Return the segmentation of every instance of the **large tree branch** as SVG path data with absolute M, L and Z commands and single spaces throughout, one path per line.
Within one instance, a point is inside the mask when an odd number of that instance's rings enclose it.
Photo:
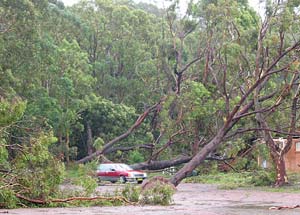
M 181 156 L 179 157 L 171 160 L 167 160 L 155 161 L 139 163 L 131 165 L 132 168 L 135 169 L 140 169 L 157 170 L 167 168 L 173 166 L 179 165 L 183 163 L 185 163 L 191 160 L 193 158 L 190 156 Z
M 182 129 L 178 131 L 171 135 L 169 139 L 166 144 L 163 145 L 165 146 L 163 146 L 155 152 L 152 155 L 148 162 L 152 160 L 156 160 L 160 154 L 161 153 L 171 145 L 174 143 L 173 139 L 175 136 L 183 134 L 187 132 L 188 131 L 186 131 Z
M 238 104 L 234 107 L 231 113 L 227 118 L 227 121 L 231 121 L 236 115 L 236 114 L 242 105 L 245 101 L 250 95 L 254 91 L 263 83 L 265 79 L 269 77 L 270 75 L 284 71 L 284 69 L 280 69 L 275 71 L 271 71 L 277 64 L 281 59 L 300 45 L 300 40 L 293 45 L 285 50 L 281 55 L 277 57 L 267 69 L 265 74 L 264 74 L 256 80 L 254 84 L 253 84 L 245 94 L 240 100 Z
M 158 103 L 150 107 L 146 110 L 145 110 L 143 114 L 141 114 L 133 125 L 124 133 L 110 141 L 106 144 L 104 146 L 102 149 L 97 151 L 92 154 L 81 159 L 76 162 L 77 163 L 82 163 L 87 162 L 98 156 L 102 154 L 104 154 L 117 142 L 129 136 L 135 129 L 139 127 L 148 115 L 153 111 L 157 109 L 157 107 L 159 107 L 164 100 L 164 98 L 162 98 Z
M 160 170 L 185 163 L 189 162 L 192 158 L 192 156 L 184 155 L 183 155 L 174 159 L 168 160 L 153 161 L 149 162 L 144 162 L 131 165 L 131 166 L 133 169 L 142 170 Z M 212 155 L 207 157 L 206 156 L 206 160 L 213 161 L 227 161 L 233 159 L 231 158 L 226 158 L 214 155 Z
M 27 201 L 31 203 L 43 205 L 51 203 L 66 203 L 74 201 L 92 201 L 96 200 L 115 201 L 120 201 L 127 204 L 133 204 L 133 203 L 129 201 L 129 200 L 122 196 L 107 197 L 103 196 L 87 197 L 71 197 L 63 199 L 48 199 L 50 200 L 35 199 L 29 198 L 20 194 L 16 194 L 16 197 L 23 200 Z
M 194 59 L 183 67 L 183 68 L 178 72 L 182 74 L 183 73 L 191 66 L 195 63 L 199 61 L 203 57 L 204 53 L 204 50 L 201 55 L 198 57 Z

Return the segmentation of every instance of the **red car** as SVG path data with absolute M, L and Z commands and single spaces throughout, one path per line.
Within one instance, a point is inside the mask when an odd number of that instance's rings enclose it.
M 147 174 L 145 172 L 134 170 L 132 168 L 125 164 L 121 163 L 109 163 L 105 164 L 100 164 L 97 168 L 97 176 L 98 176 L 100 180 L 107 181 L 114 183 L 118 181 L 122 183 L 131 182 L 135 182 L 140 183 L 144 182 L 142 181 L 147 178 Z

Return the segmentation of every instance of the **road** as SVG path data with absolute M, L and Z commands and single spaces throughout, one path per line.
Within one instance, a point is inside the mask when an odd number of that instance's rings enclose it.
M 269 210 L 269 207 L 274 206 L 291 206 L 300 204 L 300 195 L 296 193 L 277 193 L 260 191 L 246 190 L 219 190 L 215 185 L 183 183 L 179 185 L 176 193 L 174 196 L 174 204 L 167 206 L 131 206 L 109 207 L 97 207 L 65 208 L 47 208 L 0 210 L 0 214 L 17 215 L 72 215 L 113 215 L 117 214 L 124 215 L 174 215 L 178 214 L 183 215 L 300 215 L 300 209 Z M 116 188 L 120 188 L 121 185 L 107 185 L 96 188 L 101 192 L 113 192 Z

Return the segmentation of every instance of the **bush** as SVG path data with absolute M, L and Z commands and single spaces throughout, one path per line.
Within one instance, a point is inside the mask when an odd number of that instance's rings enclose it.
M 84 165 L 82 164 L 77 165 L 74 167 L 73 168 L 73 172 L 75 172 L 75 175 L 71 178 L 70 179 L 72 184 L 77 185 L 83 188 L 84 189 L 81 195 L 86 196 L 88 196 L 92 194 L 95 190 L 98 185 L 96 176 L 95 178 L 93 174 L 94 170 L 95 172 L 96 167 L 96 162 L 92 162 Z
M 152 186 L 152 187 L 143 191 L 140 197 L 140 203 L 142 204 L 161 205 L 168 205 L 172 203 L 173 201 L 172 197 L 175 192 L 174 188 L 170 185 L 162 183 L 158 181 Z
M 121 193 L 123 197 L 124 197 L 128 200 L 132 202 L 138 202 L 139 200 L 139 198 L 141 194 L 141 187 L 137 186 L 132 186 L 129 184 L 127 184 L 124 189 L 123 189 Z
M 9 166 L 10 170 L 5 174 L 0 174 L 0 208 L 13 208 L 19 205 L 31 205 L 31 203 L 22 200 L 16 197 L 18 193 L 26 198 L 33 199 L 47 200 L 50 198 L 55 198 L 59 192 L 59 184 L 62 182 L 64 173 L 64 166 L 61 162 L 57 160 L 49 153 L 48 148 L 56 139 L 50 134 L 41 133 L 36 137 L 31 137 L 29 143 L 23 143 L 21 152 L 16 152 L 14 159 Z
M 273 171 L 266 171 L 262 170 L 264 171 L 258 171 L 253 173 L 253 175 L 251 179 L 251 183 L 255 186 L 268 186 L 273 184 L 275 180 L 275 175 Z

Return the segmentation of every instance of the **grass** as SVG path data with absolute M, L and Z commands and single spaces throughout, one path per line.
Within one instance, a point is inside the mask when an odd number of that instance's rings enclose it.
M 259 190 L 271 192 L 281 192 L 296 193 L 300 193 L 300 173 L 288 173 L 288 177 L 289 183 L 286 185 L 282 187 L 278 187 L 264 186 L 258 187 Z
M 185 182 L 194 183 L 214 184 L 218 185 L 218 188 L 223 189 L 235 189 L 241 187 L 247 187 L 251 185 L 251 183 L 252 173 L 248 172 L 238 173 L 231 172 L 233 173 L 218 173 L 202 175 L 192 177 L 185 179 Z
M 280 188 L 274 187 L 272 185 L 274 181 L 274 175 L 266 171 L 255 171 L 253 172 L 242 172 L 238 173 L 234 172 L 224 173 L 218 173 L 202 175 L 197 176 L 185 179 L 185 182 L 193 183 L 216 184 L 219 189 L 237 189 L 237 188 L 261 190 L 271 192 L 283 192 L 296 193 L 300 193 L 300 173 L 292 173 L 288 174 L 289 178 L 289 184 Z

